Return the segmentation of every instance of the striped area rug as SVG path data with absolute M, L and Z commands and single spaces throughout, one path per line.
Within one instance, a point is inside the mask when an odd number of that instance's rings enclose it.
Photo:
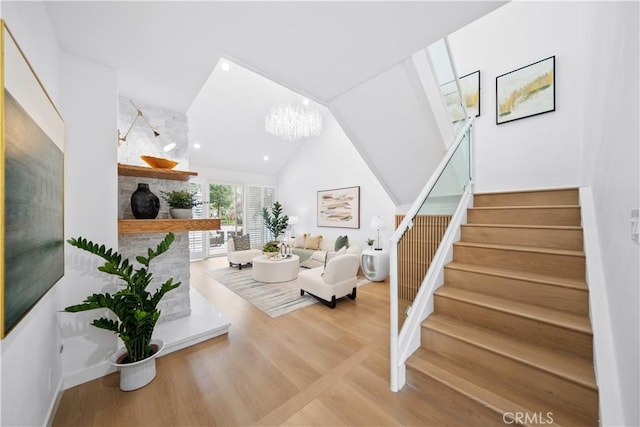
M 278 317 L 282 315 L 318 302 L 317 299 L 307 294 L 300 296 L 300 289 L 297 283 L 297 279 L 289 282 L 271 283 L 266 283 L 255 281 L 252 276 L 252 271 L 250 267 L 245 267 L 241 270 L 234 268 L 228 268 L 206 270 L 206 274 L 273 318 Z M 358 277 L 358 287 L 369 282 L 364 278 Z

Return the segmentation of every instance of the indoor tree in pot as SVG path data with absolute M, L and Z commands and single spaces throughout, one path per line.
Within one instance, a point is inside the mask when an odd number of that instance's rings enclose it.
M 262 215 L 264 220 L 265 226 L 273 236 L 273 240 L 266 243 L 263 247 L 263 253 L 268 256 L 272 256 L 278 254 L 280 250 L 280 243 L 278 242 L 278 238 L 288 226 L 288 221 L 289 219 L 287 215 L 282 215 L 282 205 L 276 200 L 271 210 L 270 214 L 266 207 L 262 209 Z
M 197 191 L 179 190 L 168 191 L 161 191 L 162 198 L 169 204 L 171 218 L 188 219 L 192 217 L 192 208 L 202 204 L 203 202 L 196 199 Z
M 288 226 L 288 221 L 289 219 L 287 215 L 282 215 L 282 206 L 277 200 L 273 206 L 270 214 L 266 207 L 262 209 L 262 215 L 264 220 L 265 226 L 271 233 L 273 237 L 273 241 L 277 241 L 279 237 Z
M 105 262 L 98 270 L 118 277 L 124 281 L 124 286 L 112 295 L 108 293 L 94 294 L 87 297 L 83 303 L 66 307 L 66 312 L 78 312 L 101 308 L 107 308 L 115 314 L 117 321 L 103 316 L 93 320 L 92 325 L 115 333 L 123 341 L 125 348 L 118 351 L 111 357 L 111 362 L 121 370 L 120 389 L 124 391 L 134 390 L 145 386 L 156 377 L 155 358 L 160 352 L 165 344 L 160 340 L 152 340 L 152 334 L 161 312 L 156 307 L 166 293 L 180 286 L 180 282 L 173 284 L 173 278 L 167 279 L 154 293 L 146 290 L 152 280 L 152 274 L 149 270 L 151 261 L 168 250 L 175 237 L 172 233 L 168 233 L 155 249 L 148 248 L 146 256 L 137 256 L 136 260 L 142 266 L 134 270 L 132 263 L 115 251 L 81 237 L 69 239 L 68 244 L 103 258 Z

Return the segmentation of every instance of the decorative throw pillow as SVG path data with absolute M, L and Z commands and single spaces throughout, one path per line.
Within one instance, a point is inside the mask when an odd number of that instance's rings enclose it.
M 235 250 L 239 251 L 244 250 L 251 250 L 250 237 L 248 234 L 240 237 L 233 237 L 233 239 Z
M 323 236 L 322 235 L 314 236 L 309 235 L 305 235 L 305 238 L 304 249 L 320 250 L 320 242 Z
M 349 236 L 345 235 L 344 236 L 340 236 L 336 239 L 334 249 L 334 251 L 338 251 L 343 247 L 348 247 L 348 237 Z
M 335 252 L 327 252 L 328 256 L 327 260 L 329 260 L 339 255 L 346 254 L 348 249 L 346 247 L 342 247 L 341 249 Z

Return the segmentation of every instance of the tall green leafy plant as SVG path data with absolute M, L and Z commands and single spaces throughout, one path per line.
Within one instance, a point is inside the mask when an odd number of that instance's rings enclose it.
M 277 240 L 280 234 L 287 228 L 289 219 L 287 215 L 282 215 L 282 207 L 280 203 L 276 201 L 273 206 L 270 214 L 267 208 L 263 208 L 262 211 L 265 226 L 273 236 L 273 240 Z
M 154 328 L 160 315 L 157 305 L 166 293 L 180 286 L 180 282 L 174 284 L 171 277 L 152 293 L 146 290 L 152 279 L 152 274 L 149 270 L 151 261 L 168 250 L 175 237 L 172 233 L 168 233 L 155 249 L 148 248 L 147 256 L 137 256 L 136 260 L 143 266 L 134 270 L 132 263 L 117 252 L 92 242 L 82 237 L 69 239 L 68 243 L 78 248 L 103 258 L 106 262 L 98 270 L 117 277 L 124 281 L 124 287 L 112 295 L 108 293 L 96 294 L 87 297 L 82 304 L 67 306 L 64 311 L 71 312 L 78 312 L 101 308 L 106 308 L 110 310 L 116 315 L 118 320 L 114 320 L 104 317 L 93 320 L 92 325 L 116 333 L 122 340 L 128 352 L 127 362 L 133 363 L 153 355 L 150 343 Z

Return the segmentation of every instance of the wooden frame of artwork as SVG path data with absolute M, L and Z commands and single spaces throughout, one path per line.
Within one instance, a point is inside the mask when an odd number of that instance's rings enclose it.
M 555 111 L 555 56 L 552 56 L 496 77 L 496 124 L 500 124 L 550 112 Z
M 480 117 L 481 109 L 481 96 L 480 73 L 478 69 L 477 71 L 467 74 L 459 78 L 462 94 L 466 104 L 467 112 L 470 116 Z
M 0 66 L 0 79 L 3 89 L 0 95 L 0 160 L 3 166 L 0 185 L 0 338 L 4 337 L 30 310 L 64 274 L 64 154 L 65 126 L 62 118 L 3 20 L 1 24 L 0 41 L 3 53 Z
M 360 228 L 360 186 L 318 191 L 317 194 L 317 225 L 320 227 Z

